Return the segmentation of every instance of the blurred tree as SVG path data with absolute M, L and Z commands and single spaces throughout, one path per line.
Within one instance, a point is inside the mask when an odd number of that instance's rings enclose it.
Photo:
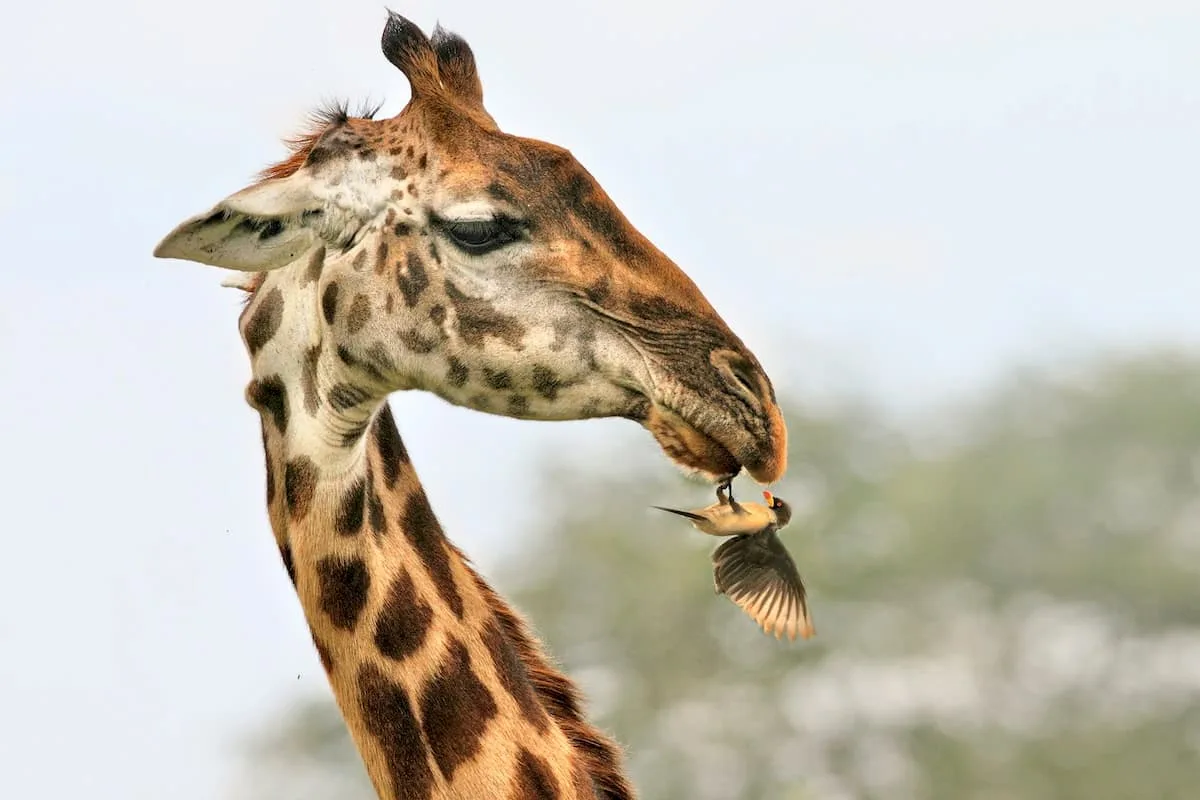
M 621 463 L 620 474 L 594 474 L 569 461 L 550 463 L 545 479 L 562 504 L 523 546 L 521 559 L 496 578 L 587 692 L 595 718 L 624 742 L 639 790 L 645 798 L 764 798 L 790 800 L 899 797 L 1046 800 L 1194 797 L 1200 775 L 1200 362 L 1160 353 L 1011 376 L 975 404 L 897 427 L 859 401 L 823 413 L 788 403 L 791 470 L 776 492 L 797 507 L 797 518 L 783 535 L 807 581 L 818 637 L 804 644 L 785 644 L 766 637 L 728 601 L 713 594 L 708 556 L 714 543 L 647 505 L 707 502 L 707 491 L 665 475 L 660 462 Z M 330 701 L 299 708 L 252 745 L 257 760 L 242 797 L 373 797 Z

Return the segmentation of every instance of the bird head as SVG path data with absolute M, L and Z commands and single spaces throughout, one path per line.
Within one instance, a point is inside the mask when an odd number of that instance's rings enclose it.
M 791 517 L 791 509 L 789 505 L 779 497 L 773 495 L 768 491 L 764 491 L 763 496 L 769 508 L 775 512 L 779 527 L 781 528 L 787 525 Z

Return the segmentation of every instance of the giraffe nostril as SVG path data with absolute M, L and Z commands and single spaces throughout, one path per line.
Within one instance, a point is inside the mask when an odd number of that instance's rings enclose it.
M 743 364 L 736 364 L 731 366 L 731 372 L 736 383 L 749 392 L 756 395 L 756 383 L 749 370 L 748 366 Z
M 755 391 L 758 386 L 753 367 L 748 360 L 735 353 L 727 352 L 714 360 L 728 382 L 742 386 L 751 391 Z
M 725 382 L 740 395 L 752 403 L 760 404 L 763 391 L 762 383 L 758 372 L 755 367 L 748 359 L 732 351 L 724 351 L 712 354 L 712 362 Z

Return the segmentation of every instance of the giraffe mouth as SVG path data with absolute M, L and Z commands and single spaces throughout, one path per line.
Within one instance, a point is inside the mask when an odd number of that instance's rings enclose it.
M 725 421 L 718 415 L 701 415 L 707 419 L 693 420 L 668 405 L 658 403 L 643 396 L 626 416 L 639 423 L 651 433 L 665 455 L 685 473 L 712 483 L 719 483 L 736 476 L 744 470 L 757 482 L 764 485 L 775 483 L 783 477 L 787 466 L 787 431 L 781 412 L 773 404 L 766 409 L 760 431 L 745 430 L 732 420 Z
M 651 403 L 642 422 L 655 439 L 663 451 L 674 463 L 685 471 L 715 483 L 738 474 L 743 466 L 728 448 L 711 435 L 699 429 L 671 410 Z

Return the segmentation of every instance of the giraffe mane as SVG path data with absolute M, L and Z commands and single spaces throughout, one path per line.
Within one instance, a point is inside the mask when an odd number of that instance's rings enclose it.
M 619 767 L 619 753 L 613 742 L 585 719 L 579 693 L 573 681 L 556 669 L 520 615 L 510 606 L 482 579 L 465 553 L 452 543 L 446 542 L 462 560 L 526 671 L 536 696 L 579 754 L 601 800 L 632 800 L 632 789 Z
M 321 104 L 309 114 L 307 127 L 298 134 L 283 140 L 289 151 L 288 157 L 261 170 L 255 177 L 261 181 L 286 178 L 297 172 L 304 164 L 316 143 L 330 128 L 343 124 L 351 119 L 373 119 L 382 107 L 382 102 L 378 103 L 362 102 L 355 114 L 351 114 L 348 101 L 339 99 Z

